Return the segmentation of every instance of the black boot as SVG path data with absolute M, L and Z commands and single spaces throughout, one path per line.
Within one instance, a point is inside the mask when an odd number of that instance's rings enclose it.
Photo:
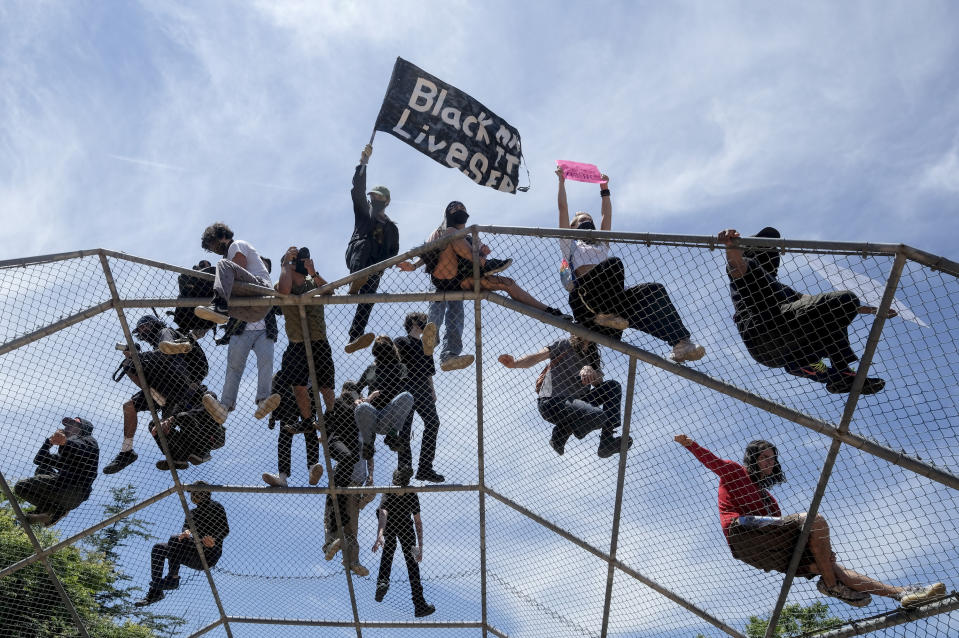
M 132 449 L 128 451 L 122 451 L 103 469 L 103 473 L 108 475 L 120 472 L 122 470 L 137 460 L 138 456 Z
M 389 581 L 378 581 L 375 592 L 374 598 L 376 602 L 381 602 L 384 598 L 389 588 Z
M 431 615 L 435 612 L 435 607 L 424 600 L 414 601 L 414 617 L 423 617 Z

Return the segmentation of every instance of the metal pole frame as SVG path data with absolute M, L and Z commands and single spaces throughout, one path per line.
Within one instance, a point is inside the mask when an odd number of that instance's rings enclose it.
M 896 626 L 948 612 L 959 610 L 959 595 L 955 592 L 945 598 L 917 607 L 908 609 L 902 608 L 895 609 L 889 612 L 868 618 L 851 621 L 840 627 L 815 634 L 816 638 L 849 638 Z
M 228 638 L 233 638 L 229 624 L 226 620 L 226 614 L 205 555 L 205 549 L 200 538 L 171 454 L 151 392 L 148 391 L 149 385 L 146 379 L 139 353 L 124 313 L 118 302 L 119 296 L 106 255 L 100 254 L 100 260 L 107 283 L 114 301 L 115 309 L 128 346 L 129 351 L 140 382 L 140 386 L 148 406 L 161 448 L 166 458 L 173 482 L 184 513 L 187 526 L 190 531 L 215 602 Z
M 480 246 L 479 231 L 473 226 L 472 232 L 473 283 L 474 303 L 474 333 L 476 385 L 477 435 L 479 527 L 480 541 L 480 587 L 482 628 L 483 638 L 487 638 L 488 628 L 488 610 L 486 536 L 486 495 L 485 472 L 483 368 L 482 313 L 480 296 L 481 289 Z
M 865 348 L 838 428 L 838 432 L 847 433 L 851 421 L 874 354 L 877 349 L 886 318 L 897 288 L 906 259 L 904 253 L 900 251 L 896 255 L 875 319 L 872 324 Z M 824 462 L 819 480 L 806 514 L 801 533 L 794 550 L 774 610 L 770 616 L 765 638 L 773 638 L 781 612 L 785 604 L 820 505 L 831 475 L 832 470 L 842 444 L 842 440 L 834 439 Z

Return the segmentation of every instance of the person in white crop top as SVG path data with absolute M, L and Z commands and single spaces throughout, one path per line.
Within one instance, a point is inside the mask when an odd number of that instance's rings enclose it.
M 690 333 L 685 327 L 664 286 L 658 283 L 642 283 L 626 289 L 624 265 L 620 259 L 609 255 L 610 248 L 607 241 L 586 238 L 580 239 L 560 238 L 560 248 L 573 273 L 574 287 L 569 296 L 569 303 L 576 321 L 599 333 L 619 339 L 626 328 L 638 329 L 672 345 L 671 357 L 675 362 L 694 361 L 704 357 L 705 348 L 690 341 Z M 580 211 L 570 220 L 563 168 L 557 168 L 559 229 L 597 230 L 592 218 L 587 212 Z M 611 231 L 612 210 L 608 177 L 604 174 L 600 183 L 602 231 Z

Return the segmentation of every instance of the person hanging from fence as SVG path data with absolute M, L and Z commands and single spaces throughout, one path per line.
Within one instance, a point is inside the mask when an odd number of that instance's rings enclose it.
M 134 603 L 136 607 L 144 607 L 156 603 L 165 597 L 164 591 L 175 590 L 181 585 L 179 571 L 181 564 L 196 570 L 204 569 L 200 553 L 189 527 L 187 518 L 185 518 L 180 533 L 169 538 L 168 542 L 154 545 L 151 552 L 151 579 L 148 590 L 144 598 Z M 225 509 L 220 503 L 212 499 L 209 491 L 201 489 L 190 491 L 190 499 L 196 506 L 190 512 L 197 533 L 202 547 L 207 566 L 211 568 L 219 561 L 223 550 L 223 541 L 230 531 Z M 192 485 L 201 488 L 209 486 L 206 482 L 198 481 Z M 163 576 L 165 562 L 169 565 L 167 576 Z
M 34 459 L 37 468 L 34 476 L 17 482 L 14 486 L 14 492 L 18 497 L 35 506 L 33 510 L 24 514 L 28 522 L 45 526 L 54 524 L 89 498 L 97 475 L 99 456 L 98 443 L 92 435 L 93 423 L 80 417 L 64 417 L 61 422 L 63 427 L 44 440 Z M 57 452 L 50 453 L 51 446 L 58 446 Z
M 346 264 L 351 274 L 398 254 L 399 248 L 399 232 L 396 223 L 387 216 L 385 211 L 390 203 L 390 191 L 384 186 L 377 186 L 366 192 L 367 165 L 373 148 L 369 143 L 363 150 L 353 177 L 351 193 L 354 213 L 354 228 L 346 252 Z M 350 353 L 366 348 L 373 342 L 375 335 L 365 331 L 374 304 L 362 303 L 357 305 L 348 335 L 349 341 L 344 351 Z M 350 286 L 349 294 L 373 294 L 378 290 L 382 273 L 378 272 L 367 277 L 354 280 Z
M 776 250 L 744 249 L 737 247 L 736 241 L 741 236 L 735 229 L 725 229 L 718 234 L 718 240 L 726 246 L 727 272 L 730 282 L 730 293 L 735 311 L 733 319 L 749 353 L 760 364 L 774 368 L 783 368 L 790 374 L 825 384 L 829 393 L 848 393 L 851 389 L 856 372 L 850 365 L 858 359 L 849 342 L 848 328 L 858 314 L 876 314 L 876 307 L 862 306 L 856 295 L 848 290 L 811 295 L 803 295 L 778 280 L 780 256 Z M 880 378 L 866 378 L 861 394 L 875 394 L 883 389 L 885 381 Z M 765 227 L 754 237 L 779 238 L 780 234 L 775 228 Z M 897 313 L 891 309 L 887 316 L 894 317 Z M 829 358 L 831 366 L 826 367 L 824 358 Z
M 372 548 L 373 553 L 383 548 L 378 574 L 374 600 L 381 603 L 389 589 L 392 564 L 398 540 L 406 563 L 413 604 L 415 617 L 428 616 L 435 612 L 435 607 L 425 600 L 420 574 L 419 565 L 423 557 L 424 537 L 419 498 L 415 492 L 391 493 L 384 494 L 377 512 L 378 524 L 376 540 Z M 393 473 L 393 485 L 400 487 L 408 487 L 410 476 L 399 468 Z
M 411 443 L 414 412 L 419 415 L 423 423 L 423 434 L 415 479 L 423 481 L 442 482 L 446 479 L 433 468 L 440 423 L 436 408 L 436 395 L 433 380 L 435 373 L 435 365 L 432 355 L 426 355 L 423 339 L 424 329 L 429 325 L 427 315 L 420 312 L 406 314 L 404 321 L 404 328 L 407 334 L 398 338 L 394 341 L 401 361 L 408 371 L 406 388 L 413 396 L 413 407 L 406 419 L 399 436 L 398 465 L 412 467 L 412 456 Z
M 374 461 L 371 448 L 364 450 L 362 438 L 356 423 L 354 411 L 359 395 L 355 381 L 348 381 L 343 384 L 340 396 L 326 415 L 325 422 L 328 449 L 335 464 L 332 484 L 338 487 L 373 486 Z M 336 500 L 342 522 L 342 531 L 337 527 L 332 495 L 327 494 L 324 518 L 325 539 L 323 549 L 325 560 L 332 560 L 339 551 L 343 550 L 343 566 L 364 578 L 370 571 L 359 562 L 359 547 L 357 538 L 359 511 L 373 498 L 358 494 L 337 495 Z
M 294 389 L 282 369 L 274 375 L 272 391 L 281 397 L 280 405 L 270 414 L 269 421 L 270 430 L 278 425 L 277 458 L 278 470 L 276 474 L 266 472 L 262 474 L 262 479 L 268 485 L 274 487 L 288 487 L 288 480 L 291 475 L 293 437 L 297 434 L 303 434 L 308 479 L 309 485 L 317 485 L 323 473 L 323 466 L 319 457 L 320 442 L 312 410 L 312 391 L 306 388 L 310 411 L 306 418 L 302 418 L 298 398 L 294 394 Z
M 688 450 L 707 468 L 719 476 L 718 500 L 721 526 L 733 557 L 758 569 L 786 573 L 807 517 L 804 512 L 783 517 L 778 503 L 768 490 L 775 485 L 785 481 L 776 446 L 765 440 L 754 440 L 747 445 L 742 464 L 719 458 L 684 434 L 678 434 L 673 439 Z M 945 595 L 944 583 L 921 586 L 898 587 L 881 582 L 838 564 L 831 545 L 829 524 L 821 514 L 817 513 L 795 575 L 809 579 L 819 575 L 817 589 L 824 595 L 836 598 L 854 607 L 863 607 L 871 603 L 871 593 L 896 600 L 904 607 L 913 607 Z
M 554 426 L 550 439 L 550 445 L 558 455 L 564 455 L 566 442 L 572 434 L 583 440 L 592 430 L 601 430 L 597 456 L 607 458 L 621 451 L 622 437 L 613 435 L 621 423 L 621 408 L 622 390 L 619 381 L 604 379 L 600 354 L 597 344 L 575 336 L 556 341 L 539 351 L 516 358 L 509 354 L 501 354 L 497 360 L 507 368 L 527 368 L 548 360 L 534 386 L 538 395 L 537 406 L 541 416 Z M 633 442 L 630 436 L 626 443 L 626 449 L 630 448 Z
M 216 264 L 213 302 L 211 306 L 201 306 L 194 309 L 198 317 L 220 324 L 227 323 L 231 317 L 245 324 L 229 337 L 226 376 L 224 382 L 221 402 L 211 393 L 203 397 L 203 404 L 214 419 L 221 424 L 225 422 L 229 413 L 235 409 L 239 385 L 250 351 L 255 353 L 258 373 L 255 418 L 262 419 L 278 406 L 280 397 L 271 393 L 274 344 L 277 339 L 275 317 L 269 324 L 266 320 L 269 314 L 273 318 L 271 305 L 257 306 L 230 305 L 231 296 L 258 295 L 233 291 L 234 283 L 253 284 L 272 289 L 269 270 L 257 251 L 249 242 L 234 239 L 234 232 L 225 224 L 218 222 L 206 228 L 201 238 L 201 247 L 222 257 Z
M 659 283 L 644 283 L 626 288 L 624 264 L 620 258 L 610 256 L 609 241 L 584 239 L 571 240 L 563 237 L 559 242 L 563 258 L 567 262 L 571 277 L 569 303 L 576 321 L 601 334 L 620 339 L 625 328 L 639 330 L 665 342 L 673 348 L 670 357 L 675 362 L 697 361 L 705 355 L 705 348 L 691 340 L 691 335 L 671 300 L 665 286 Z M 559 225 L 560 229 L 597 230 L 593 218 L 586 212 L 579 210 L 570 221 L 565 184 L 566 179 L 562 168 L 557 168 Z M 601 231 L 611 231 L 612 208 L 608 177 L 604 175 L 600 184 L 601 206 Z
M 148 387 L 139 389 L 122 407 L 123 417 L 123 439 L 120 451 L 103 469 L 104 474 L 114 474 L 124 469 L 137 460 L 138 456 L 134 449 L 134 437 L 138 424 L 138 413 L 150 411 L 144 392 L 150 392 L 160 414 L 164 417 L 172 416 L 182 409 L 187 409 L 190 402 L 198 399 L 206 389 L 201 383 L 208 370 L 207 358 L 194 339 L 183 341 L 180 334 L 168 327 L 156 316 L 144 315 L 137 322 L 131 334 L 138 340 L 148 343 L 154 350 L 139 353 Z M 140 378 L 135 369 L 131 355 L 125 343 L 116 346 L 124 352 L 124 360 L 113 379 L 117 381 L 125 376 L 136 385 L 140 387 Z
M 357 400 L 355 411 L 356 422 L 364 443 L 364 454 L 373 455 L 376 433 L 385 435 L 385 443 L 392 451 L 398 451 L 400 444 L 400 433 L 413 406 L 414 398 L 406 389 L 408 371 L 406 366 L 401 362 L 396 347 L 391 339 L 385 335 L 381 335 L 375 339 L 372 348 L 374 363 L 368 366 L 358 381 L 357 388 L 358 392 L 368 387 L 368 396 Z M 412 476 L 412 465 L 399 466 Z

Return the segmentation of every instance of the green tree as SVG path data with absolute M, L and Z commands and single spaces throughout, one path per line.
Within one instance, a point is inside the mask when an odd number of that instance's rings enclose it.
M 823 602 L 817 601 L 810 605 L 788 604 L 784 606 L 774 634 L 775 638 L 794 638 L 806 635 L 816 631 L 828 629 L 835 627 L 842 623 L 840 619 L 829 615 L 829 606 Z M 747 638 L 764 638 L 769 624 L 768 618 L 762 619 L 756 616 L 751 616 L 746 628 Z

